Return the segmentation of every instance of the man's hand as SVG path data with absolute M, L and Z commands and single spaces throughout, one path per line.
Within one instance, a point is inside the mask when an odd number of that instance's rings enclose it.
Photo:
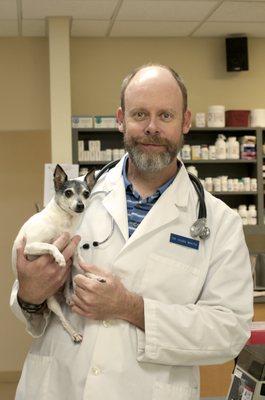
M 142 297 L 127 290 L 118 277 L 104 270 L 92 265 L 80 263 L 81 268 L 85 271 L 99 276 L 105 278 L 106 282 L 101 282 L 96 279 L 92 279 L 83 275 L 79 274 L 74 278 L 75 288 L 75 293 L 72 298 L 73 303 L 72 307 L 72 311 L 82 316 L 93 319 L 98 320 L 121 319 L 126 320 L 136 326 L 144 330 L 144 302 Z
M 52 256 L 48 255 L 42 255 L 33 261 L 28 261 L 24 254 L 25 240 L 22 241 L 21 244 L 17 250 L 17 270 L 19 285 L 18 296 L 24 301 L 34 304 L 40 304 L 48 298 L 56 293 L 65 282 L 69 274 L 72 263 L 72 259 L 71 259 L 80 240 L 80 236 L 75 236 L 70 240 L 69 234 L 65 233 L 52 243 L 61 251 L 66 261 L 66 267 L 60 267 L 54 260 Z

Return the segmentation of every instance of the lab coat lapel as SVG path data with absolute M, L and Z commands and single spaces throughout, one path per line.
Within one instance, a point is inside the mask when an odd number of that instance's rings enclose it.
M 102 202 L 103 205 L 114 220 L 115 224 L 117 225 L 123 236 L 126 242 L 128 239 L 128 227 L 127 210 L 126 197 L 122 173 L 123 158 L 114 169 L 112 169 L 108 174 L 104 183 L 104 189 L 102 189 L 108 193 L 105 197 Z M 100 187 L 99 190 L 102 190 Z

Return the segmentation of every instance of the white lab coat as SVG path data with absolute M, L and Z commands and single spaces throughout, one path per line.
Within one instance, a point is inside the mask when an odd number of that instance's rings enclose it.
M 82 344 L 74 344 L 54 315 L 36 316 L 25 318 L 16 301 L 17 283 L 15 283 L 11 297 L 11 305 L 17 316 L 27 323 L 27 329 L 35 339 L 25 362 L 16 397 L 17 400 L 188 400 L 199 399 L 199 365 L 223 363 L 237 355 L 249 337 L 249 328 L 252 315 L 252 279 L 248 251 L 245 244 L 241 221 L 237 214 L 222 202 L 206 192 L 206 203 L 211 236 L 206 240 L 200 240 L 198 250 L 170 242 L 170 233 L 190 238 L 190 228 L 198 213 L 198 198 L 183 165 L 175 180 L 161 196 L 129 240 L 125 192 L 122 175 L 121 162 L 97 183 L 94 191 L 107 192 L 92 196 L 91 202 L 79 232 L 82 238 L 81 245 L 106 238 L 111 230 L 111 215 L 115 222 L 114 232 L 109 240 L 97 248 L 81 251 L 86 261 L 109 270 L 120 277 L 127 288 L 143 296 L 145 315 L 145 332 L 123 320 L 96 321 L 83 318 L 71 313 L 66 306 L 64 311 L 72 322 L 83 334 L 84 338 Z

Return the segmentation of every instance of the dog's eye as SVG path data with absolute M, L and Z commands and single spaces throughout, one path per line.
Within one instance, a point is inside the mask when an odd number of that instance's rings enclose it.
M 83 191 L 83 196 L 86 200 L 89 196 L 89 191 L 85 191 L 87 190 Z
M 69 198 L 73 195 L 73 192 L 71 190 L 67 190 L 64 192 L 66 197 Z

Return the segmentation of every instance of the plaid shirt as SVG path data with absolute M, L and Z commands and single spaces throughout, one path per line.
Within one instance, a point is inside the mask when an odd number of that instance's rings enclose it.
M 124 160 L 122 172 L 126 192 L 127 208 L 129 234 L 129 238 L 141 222 L 165 190 L 168 188 L 175 178 L 175 176 L 170 179 L 164 184 L 157 189 L 156 192 L 144 199 L 140 195 L 135 189 L 134 191 L 132 184 L 128 179 L 126 170 L 128 158 L 128 154 Z

